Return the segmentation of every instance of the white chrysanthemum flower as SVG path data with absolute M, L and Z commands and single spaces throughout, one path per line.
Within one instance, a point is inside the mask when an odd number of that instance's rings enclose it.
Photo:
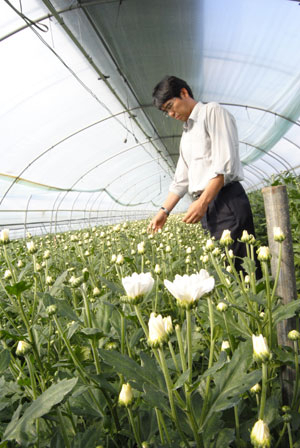
M 267 342 L 266 338 L 261 334 L 258 336 L 252 335 L 253 349 L 253 356 L 256 361 L 260 361 L 264 362 L 268 361 L 271 357 L 271 355 Z
M 169 335 L 173 332 L 173 327 L 172 323 L 171 316 L 164 318 L 160 315 L 156 315 L 155 313 L 151 313 L 150 318 L 148 323 L 149 331 L 149 335 L 148 342 L 152 347 L 156 347 L 160 345 L 167 340 Z
M 149 272 L 147 273 L 143 273 L 137 274 L 136 272 L 129 276 L 122 278 L 122 283 L 127 295 L 128 302 L 135 304 L 140 302 L 145 295 L 152 290 L 154 284 L 154 280 Z
M 251 431 L 251 437 L 250 435 L 252 445 L 257 448 L 266 448 L 270 447 L 271 439 L 269 430 L 268 426 L 264 421 L 260 419 L 254 425 Z
M 124 406 L 128 406 L 132 403 L 133 399 L 133 394 L 132 389 L 129 383 L 127 383 L 122 385 L 121 391 L 119 395 L 119 404 Z
M 175 279 L 172 283 L 168 280 L 163 280 L 166 287 L 170 292 L 177 300 L 178 305 L 185 308 L 189 308 L 195 305 L 196 302 L 200 297 L 209 292 L 214 288 L 215 282 L 214 278 L 210 276 L 208 272 L 204 269 L 201 269 L 199 273 L 190 275 L 182 275 L 184 276 L 176 275 Z

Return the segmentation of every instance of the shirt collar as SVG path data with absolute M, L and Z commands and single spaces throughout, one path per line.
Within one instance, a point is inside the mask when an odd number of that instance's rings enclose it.
M 196 121 L 198 113 L 198 112 L 200 108 L 203 104 L 204 103 L 198 102 L 194 107 L 187 121 L 185 122 L 183 126 L 183 130 L 186 131 L 189 129 L 189 126 L 193 126 L 192 125 L 191 121 L 192 122 Z

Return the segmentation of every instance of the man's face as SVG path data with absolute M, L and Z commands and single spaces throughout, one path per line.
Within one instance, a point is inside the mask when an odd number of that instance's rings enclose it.
M 194 102 L 188 94 L 186 96 L 186 89 L 182 89 L 180 94 L 180 98 L 176 97 L 170 99 L 165 102 L 162 107 L 161 110 L 170 117 L 174 118 L 174 119 L 186 122 L 191 113 L 194 106 Z

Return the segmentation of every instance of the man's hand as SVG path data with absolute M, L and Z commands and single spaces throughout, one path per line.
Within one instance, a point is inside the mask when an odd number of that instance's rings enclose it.
M 206 212 L 208 206 L 203 204 L 201 200 L 201 198 L 199 198 L 199 199 L 193 202 L 189 207 L 182 221 L 188 224 L 193 222 L 193 224 L 198 222 L 202 219 Z
M 156 233 L 158 229 L 161 229 L 164 225 L 167 219 L 167 214 L 162 210 L 160 210 L 152 220 L 148 226 L 147 231 L 150 233 Z

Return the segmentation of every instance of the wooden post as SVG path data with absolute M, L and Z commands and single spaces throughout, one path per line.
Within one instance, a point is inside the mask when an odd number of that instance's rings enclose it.
M 274 278 L 277 268 L 278 259 L 279 243 L 274 241 L 274 235 L 273 231 L 274 227 L 280 227 L 286 237 L 283 243 L 281 269 L 276 294 L 281 298 L 283 303 L 286 304 L 297 298 L 297 292 L 294 265 L 293 249 L 290 225 L 288 198 L 286 188 L 283 184 L 278 186 L 262 188 L 266 217 L 268 238 L 270 251 L 272 256 L 271 261 L 271 271 Z M 281 371 L 282 393 L 283 404 L 290 405 L 292 400 L 294 375 L 294 369 L 286 365 Z M 278 344 L 282 346 L 294 346 L 287 336 L 289 332 L 295 328 L 295 319 L 288 319 L 277 323 L 277 336 Z

